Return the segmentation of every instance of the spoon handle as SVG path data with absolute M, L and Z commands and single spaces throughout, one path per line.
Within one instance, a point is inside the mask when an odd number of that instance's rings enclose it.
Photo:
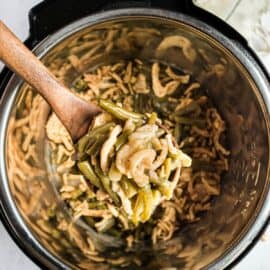
M 56 78 L 26 46 L 12 33 L 4 23 L 0 19 L 0 59 L 41 94 L 50 105 L 56 114 L 68 130 L 73 140 L 75 140 L 82 136 L 85 131 L 87 120 L 89 125 L 89 119 L 85 118 L 91 118 L 100 111 L 95 105 L 87 103 L 69 91 L 65 86 L 58 82 Z M 80 126 L 78 122 L 83 122 Z M 81 116 L 84 119 L 80 119 Z
M 61 98 L 63 93 L 63 87 L 56 80 L 54 76 L 33 54 L 7 27 L 4 23 L 0 21 L 0 59 L 33 87 L 52 105 L 57 99 L 55 98 Z

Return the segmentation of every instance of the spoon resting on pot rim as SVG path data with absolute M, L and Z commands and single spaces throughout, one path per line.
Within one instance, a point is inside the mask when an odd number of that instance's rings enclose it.
M 67 89 L 63 84 L 59 82 L 56 78 L 41 62 L 8 28 L 0 19 L 0 58 L 5 64 L 34 88 L 35 88 L 42 97 L 46 100 L 68 131 L 71 137 L 74 142 L 83 136 L 87 131 L 94 116 L 101 112 L 100 108 L 94 104 L 85 101 L 78 97 Z

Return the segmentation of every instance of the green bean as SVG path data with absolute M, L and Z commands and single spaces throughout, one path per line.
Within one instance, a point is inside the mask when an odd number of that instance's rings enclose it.
M 128 136 L 132 133 L 127 131 L 125 132 L 124 132 L 118 137 L 116 142 L 115 145 L 115 150 L 118 151 L 121 147 L 123 145 L 128 141 Z
M 158 185 L 156 186 L 161 185 L 162 185 L 165 180 L 166 179 L 160 178 L 150 178 L 149 181 L 153 184 Z
M 144 95 L 143 94 L 139 94 L 139 98 L 138 96 L 139 100 L 139 112 L 142 112 L 142 114 L 145 110 L 144 104 L 146 103 L 144 97 Z
M 120 206 L 120 201 L 118 195 L 111 189 L 110 182 L 111 182 L 109 178 L 105 175 L 103 173 L 99 167 L 100 166 L 96 166 L 95 169 L 95 171 L 97 174 L 102 183 L 102 185 L 107 193 L 108 193 L 114 202 L 117 206 Z
M 144 207 L 143 211 L 141 215 L 141 220 L 143 223 L 147 221 L 151 216 L 153 207 L 153 199 L 152 192 L 150 186 L 147 187 L 146 186 L 143 190 L 139 191 L 142 192 L 143 201 L 144 203 Z
M 71 195 L 71 197 L 74 201 L 75 200 L 83 194 L 83 191 L 79 189 L 77 189 L 73 191 Z
M 88 145 L 89 148 L 89 142 L 90 144 L 93 143 L 95 141 L 96 137 L 109 131 L 111 127 L 112 127 L 116 124 L 112 122 L 110 122 L 102 126 L 97 127 L 88 131 L 88 133 L 79 140 L 77 144 L 77 148 L 79 153 L 83 153 Z
M 172 161 L 170 157 L 166 159 L 164 163 L 165 173 L 165 178 L 168 179 L 169 179 L 169 177 L 171 173 L 171 165 Z
M 134 97 L 134 106 L 133 106 L 135 111 L 138 112 L 142 113 L 146 111 L 146 107 L 148 102 L 149 96 L 144 94 L 136 94 Z M 147 100 L 146 98 L 147 96 Z
M 200 118 L 192 118 L 177 116 L 175 116 L 174 119 L 176 123 L 187 125 L 194 125 L 198 126 L 202 128 L 205 127 L 205 120 Z
M 152 103 L 155 111 L 160 115 L 163 117 L 168 117 L 169 115 L 169 113 L 167 109 L 167 105 L 166 104 L 162 104 L 155 98 Z
M 86 192 L 87 199 L 92 199 L 96 197 L 95 193 L 89 188 Z
M 116 125 L 114 122 L 111 122 L 107 123 L 101 126 L 99 126 L 95 128 L 89 130 L 88 134 L 92 136 L 94 136 L 98 135 L 102 133 L 103 134 L 107 132 L 113 127 Z
M 151 124 L 149 125 L 154 124 L 155 124 L 157 119 L 157 113 L 153 112 L 152 112 L 148 120 L 148 124 Z
M 139 108 L 141 109 L 138 111 L 143 113 L 147 111 L 147 105 L 149 98 L 149 96 L 145 94 L 139 94 L 139 104 L 140 104 Z
M 175 125 L 173 133 L 174 137 L 179 144 L 181 140 L 181 124 L 177 123 L 175 124 L 177 125 Z
M 169 182 L 167 181 L 168 182 L 164 182 L 162 185 L 158 186 L 158 189 L 161 193 L 162 194 L 164 195 L 166 199 L 171 199 L 172 192 Z
M 96 155 L 97 154 L 104 143 L 106 141 L 107 137 L 106 135 L 101 135 L 101 136 L 97 138 L 95 142 L 88 148 L 86 152 L 89 156 L 94 155 Z
M 115 117 L 121 120 L 126 120 L 131 119 L 135 122 L 141 122 L 144 118 L 144 116 L 143 115 L 138 113 L 130 112 L 118 106 L 111 102 L 107 101 L 101 99 L 99 102 L 100 107 L 104 109 L 106 111 L 111 114 Z
M 143 194 L 140 192 L 139 192 L 135 201 L 135 203 L 133 209 L 132 222 L 136 225 L 138 224 L 140 220 L 140 216 L 144 209 L 144 201 Z
M 172 119 L 176 116 L 180 116 L 184 115 L 197 111 L 201 111 L 200 107 L 197 103 L 193 101 L 193 102 L 190 103 L 184 107 L 178 110 L 174 113 L 171 115 Z
M 133 197 L 133 196 L 137 194 L 138 190 L 135 184 L 132 183 L 127 177 L 123 177 L 121 181 L 121 187 L 124 191 L 126 195 L 129 199 Z
M 92 130 L 96 133 L 93 134 L 97 136 L 101 134 L 106 134 L 112 130 L 117 124 L 114 122 L 116 121 L 112 122 L 114 121 L 110 122 L 109 122 L 101 126 L 99 126 Z
M 135 94 L 133 97 L 133 108 L 135 112 L 139 112 L 139 108 L 140 110 L 139 105 L 139 101 L 138 94 Z
M 77 162 L 79 163 L 77 165 L 79 169 L 83 174 L 92 184 L 98 188 L 100 188 L 102 187 L 100 181 L 100 180 L 96 174 L 95 173 L 92 167 L 88 161 Z
M 106 233 L 113 236 L 117 238 L 120 238 L 122 234 L 120 230 L 115 228 L 110 228 L 112 229 L 109 229 Z
M 138 94 L 137 93 L 134 97 L 134 111 L 136 112 L 140 112 L 140 95 Z
M 92 227 L 94 227 L 95 223 L 94 219 L 92 217 L 88 216 L 83 216 L 83 220 L 89 225 Z
M 93 136 L 89 136 L 91 135 L 87 134 L 81 138 L 78 142 L 76 146 L 77 150 L 78 148 L 78 152 L 80 155 L 84 154 L 85 149 L 91 145 L 91 142 L 92 144 L 95 140 L 95 137 Z
M 85 137 L 87 137 L 88 141 L 86 143 L 84 147 L 84 149 L 82 153 L 86 153 L 84 152 L 92 146 L 90 145 L 93 145 L 96 141 L 98 139 L 98 135 L 94 136 L 88 136 L 88 134 L 86 134 Z
M 88 204 L 89 208 L 94 209 L 94 208 L 97 209 L 106 209 L 106 205 L 102 202 L 98 201 L 94 201 L 92 202 L 88 202 Z
M 160 202 L 162 195 L 161 197 L 161 193 L 160 191 L 156 189 L 152 189 L 152 193 L 153 203 L 154 205 L 158 205 Z
M 115 181 L 120 181 L 122 176 L 122 175 L 118 169 L 116 167 L 115 162 L 112 162 L 111 166 L 109 170 L 108 175 L 110 179 L 110 180 Z

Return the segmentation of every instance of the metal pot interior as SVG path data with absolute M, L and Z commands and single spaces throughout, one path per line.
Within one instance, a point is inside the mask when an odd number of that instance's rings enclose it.
M 50 45 L 50 49 L 41 59 L 68 86 L 82 72 L 103 64 L 116 62 L 120 59 L 129 59 L 136 58 L 148 60 L 156 59 L 189 72 L 204 86 L 226 121 L 228 130 L 228 146 L 231 151 L 229 170 L 223 178 L 221 195 L 214 199 L 211 210 L 201 215 L 200 221 L 183 227 L 170 241 L 161 243 L 153 249 L 147 244 L 131 252 L 130 256 L 137 256 L 142 259 L 142 265 L 133 264 L 131 269 L 201 269 L 210 266 L 214 269 L 221 269 L 246 247 L 255 235 L 249 231 L 256 221 L 260 228 L 262 220 L 258 220 L 258 216 L 262 209 L 269 187 L 269 117 L 266 105 L 250 70 L 251 66 L 235 56 L 218 41 L 189 24 L 154 17 L 138 16 L 132 18 L 128 16 L 79 29 L 72 29 L 73 34 L 65 34 L 60 41 Z M 38 160 L 25 161 L 23 144 L 15 147 L 13 141 L 20 138 L 21 134 L 14 134 L 14 121 L 24 106 L 28 106 L 29 95 L 36 95 L 27 84 L 15 85 L 9 84 L 6 91 L 11 92 L 17 87 L 17 92 L 5 104 L 9 104 L 10 114 L 6 122 L 5 162 L 7 175 L 2 172 L 2 180 L 8 183 L 6 192 L 11 195 L 16 204 L 17 209 L 13 210 L 13 215 L 17 210 L 19 215 L 10 216 L 10 222 L 21 218 L 40 245 L 50 253 L 49 257 L 72 268 L 85 269 L 110 269 L 117 269 L 105 262 L 91 259 L 91 255 L 85 255 L 81 251 L 87 244 L 84 239 L 88 229 L 77 225 L 75 229 L 67 232 L 67 240 L 59 239 L 54 227 L 46 227 L 46 214 L 53 203 L 58 205 L 58 211 L 63 212 L 63 217 L 69 225 L 71 220 L 58 196 L 56 188 L 51 185 L 51 179 L 57 176 L 47 170 L 44 126 L 50 110 L 45 102 L 40 101 L 37 119 L 30 119 L 36 125 L 31 125 L 29 131 L 36 135 L 31 140 L 33 151 L 37 154 Z M 196 53 L 195 61 L 189 61 L 181 49 L 173 47 L 162 54 L 155 53 L 157 45 L 165 36 L 180 35 L 189 38 Z M 83 60 L 77 70 L 72 67 L 69 56 L 74 53 Z M 106 252 L 106 258 L 114 257 L 116 253 L 112 249 Z M 125 256 L 126 250 L 120 250 L 121 256 Z M 24 176 L 17 172 L 23 168 Z M 41 46 L 46 47 L 46 42 Z M 24 237 L 20 235 L 22 242 Z

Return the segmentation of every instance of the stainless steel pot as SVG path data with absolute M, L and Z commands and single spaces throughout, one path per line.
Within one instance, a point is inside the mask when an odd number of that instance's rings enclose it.
M 263 228 L 270 214 L 269 171 L 269 113 L 270 107 L 269 80 L 262 67 L 249 49 L 202 21 L 186 15 L 158 9 L 133 8 L 107 11 L 84 18 L 69 25 L 47 38 L 37 45 L 34 51 L 48 66 L 53 62 L 65 65 L 72 44 L 83 44 L 84 37 L 96 31 L 100 34 L 96 37 L 102 45 L 94 57 L 90 57 L 81 67 L 82 71 L 100 64 L 113 62 L 123 58 L 136 57 L 149 60 L 155 58 L 188 71 L 205 87 L 228 124 L 229 147 L 231 151 L 229 172 L 222 179 L 222 193 L 213 203 L 213 208 L 201 217 L 199 222 L 186 226 L 169 241 L 160 245 L 154 249 L 146 244 L 130 252 L 141 258 L 143 264 L 139 266 L 135 264 L 127 269 L 224 269 L 239 257 L 251 244 Z M 26 93 L 30 89 L 14 74 L 6 85 L 5 92 L 1 100 L 0 127 L 1 178 L 0 187 L 1 208 L 5 222 L 10 232 L 24 251 L 42 266 L 51 269 L 110 269 L 116 269 L 104 262 L 96 263 L 80 252 L 87 230 L 82 225 L 76 228 L 80 241 L 71 240 L 66 244 L 41 225 L 42 216 L 52 204 L 57 203 L 66 221 L 71 222 L 65 212 L 65 208 L 58 199 L 57 193 L 50 184 L 52 173 L 47 170 L 44 149 L 44 131 L 45 119 L 49 112 L 45 103 L 40 107 L 40 123 L 31 129 L 38 133 L 36 140 L 32 142 L 34 149 L 38 154 L 39 162 L 33 161 L 25 167 L 24 176 L 16 174 L 16 168 L 24 163 L 24 157 L 14 145 L 14 137 L 11 136 L 15 118 L 27 101 Z M 156 54 L 156 45 L 162 38 L 171 35 L 181 35 L 188 38 L 196 52 L 196 58 L 192 64 L 178 50 L 179 56 L 172 49 L 161 55 Z M 126 28 L 136 31 L 137 27 L 157 30 L 162 34 L 144 33 L 141 29 L 130 40 L 128 36 L 122 36 L 123 40 L 113 39 L 109 50 L 104 43 L 104 37 L 109 30 Z M 64 82 L 68 85 L 77 74 L 68 67 L 64 72 Z M 105 252 L 107 258 L 117 256 L 114 249 Z M 125 254 L 125 250 L 121 250 L 121 255 Z M 88 51 L 81 52 L 81 57 Z M 36 167 L 40 172 L 35 174 Z

